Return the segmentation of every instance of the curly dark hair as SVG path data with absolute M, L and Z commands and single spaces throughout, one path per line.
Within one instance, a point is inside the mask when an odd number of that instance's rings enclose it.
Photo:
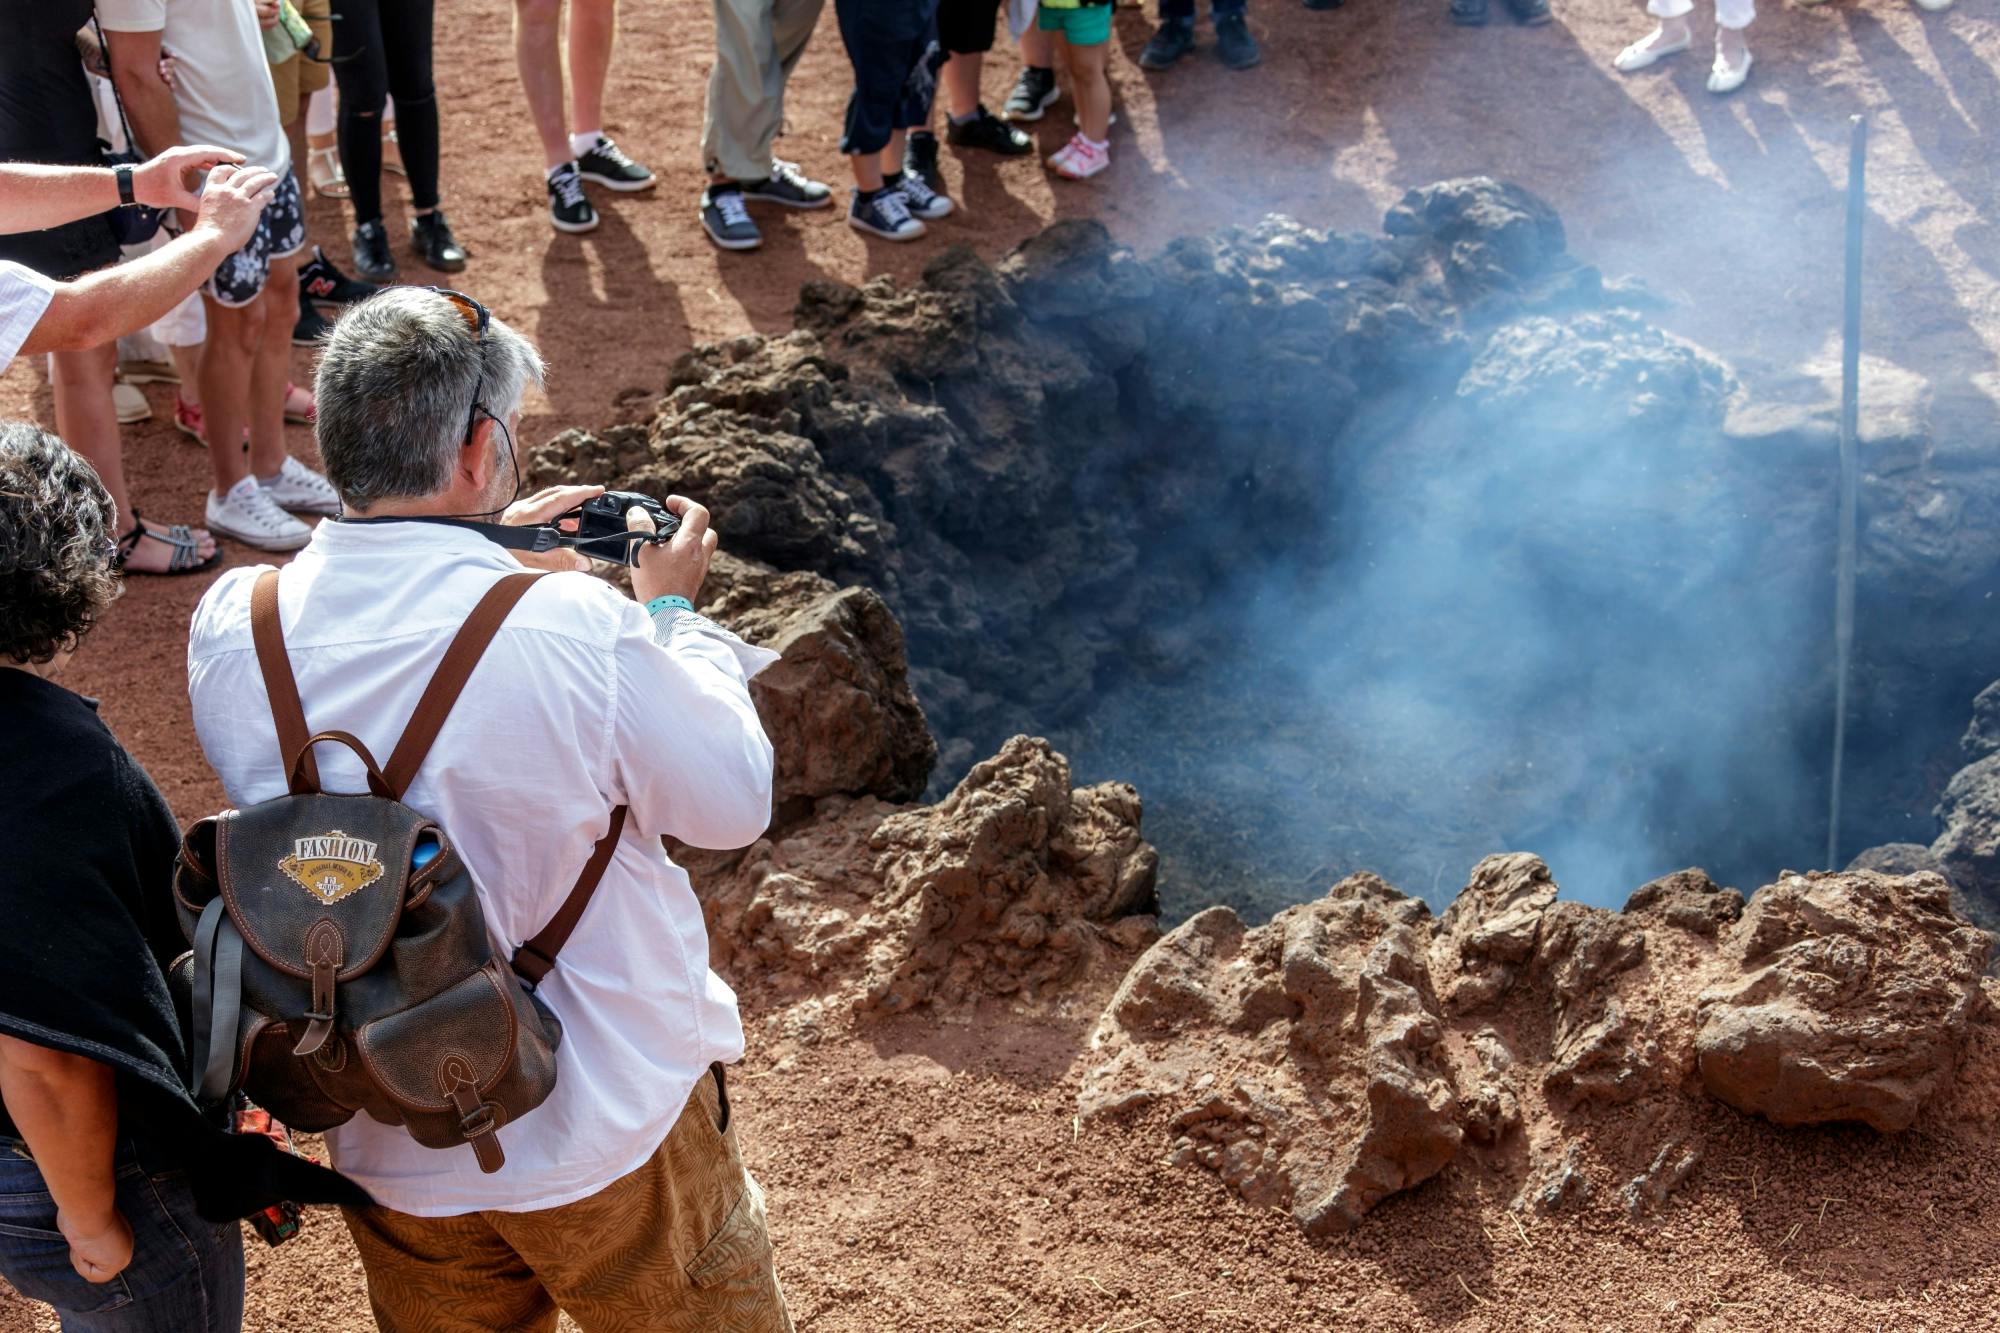
M 56 437 L 25 421 L 0 420 L 0 661 L 40 665 L 75 647 L 119 593 L 120 577 L 111 558 L 115 508 L 93 467 Z

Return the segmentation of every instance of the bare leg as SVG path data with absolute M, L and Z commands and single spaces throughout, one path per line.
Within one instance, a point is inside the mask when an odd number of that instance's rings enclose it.
M 893 133 L 888 144 L 881 152 L 878 158 L 881 174 L 899 174 L 903 168 L 904 154 L 906 139 L 906 131 L 899 129 Z
M 568 27 L 568 60 L 570 83 L 571 126 L 579 133 L 603 127 L 603 97 L 616 36 L 617 20 L 617 0 L 570 0 Z
M 261 297 L 241 307 L 226 307 L 205 296 L 208 337 L 201 360 L 200 383 L 204 409 L 204 422 L 216 496 L 223 496 L 248 473 L 249 463 L 244 437 L 250 423 L 252 369 L 264 340 L 267 304 Z
M 880 190 L 884 186 L 882 163 L 883 154 L 856 154 L 850 156 L 850 163 L 857 186 L 864 192 Z
M 1070 45 L 1068 49 L 1072 88 L 1079 126 L 1087 138 L 1099 143 L 1105 142 L 1108 136 L 1111 95 L 1105 70 L 1108 42 L 1088 46 Z
M 55 353 L 51 361 L 57 433 L 93 465 L 116 507 L 118 533 L 128 531 L 134 517 L 122 467 L 122 440 L 110 394 L 116 362 L 116 342 L 87 350 Z M 162 571 L 169 567 L 172 549 L 162 542 L 139 541 L 126 561 L 126 567 L 136 571 Z M 213 538 L 197 528 L 198 554 L 204 559 L 215 550 Z M 166 526 L 147 522 L 148 530 L 164 532 Z
M 572 156 L 563 117 L 564 85 L 559 39 L 560 0 L 516 0 L 514 32 L 517 66 L 524 93 L 545 153 L 545 164 L 549 169 L 570 161 Z
M 1037 68 L 1050 69 L 1054 68 L 1057 35 L 1031 25 L 1022 35 L 1020 41 L 1020 50 L 1024 63 Z
M 949 113 L 960 118 L 971 116 L 978 108 L 980 101 L 980 87 L 983 68 L 983 53 L 972 52 L 952 54 L 942 70 Z
M 290 330 L 296 318 L 298 299 L 298 256 L 272 260 L 265 288 L 259 300 L 265 307 L 263 334 L 252 365 L 249 388 L 250 468 L 261 480 L 276 478 L 286 458 L 283 411 L 291 360 Z
M 191 407 L 197 408 L 201 407 L 200 374 L 202 344 L 197 343 L 184 346 L 169 345 L 168 350 L 170 358 L 181 379 L 178 394 L 181 400 Z

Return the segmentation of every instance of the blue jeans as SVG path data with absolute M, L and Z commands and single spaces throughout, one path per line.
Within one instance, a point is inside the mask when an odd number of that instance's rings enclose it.
M 1195 0 L 1160 0 L 1159 10 L 1162 21 L 1183 20 L 1192 22 L 1196 14 Z M 1211 13 L 1214 20 L 1233 16 L 1243 16 L 1247 10 L 1247 0 L 1211 0 Z
M 239 1333 L 243 1316 L 244 1268 L 240 1223 L 210 1223 L 198 1217 L 184 1172 L 150 1172 L 131 1145 L 122 1146 L 115 1162 L 116 1205 L 132 1228 L 135 1242 L 131 1265 L 108 1283 L 85 1282 L 71 1267 L 68 1245 L 56 1226 L 56 1207 L 39 1170 L 20 1141 L 0 1135 L 0 1273 L 20 1294 L 56 1307 L 64 1333 Z

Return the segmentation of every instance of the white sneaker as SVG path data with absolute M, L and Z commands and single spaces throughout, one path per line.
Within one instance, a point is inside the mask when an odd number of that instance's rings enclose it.
M 339 515 L 342 509 L 337 493 L 327 478 L 299 462 L 295 457 L 287 456 L 277 477 L 269 480 L 258 479 L 260 488 L 281 509 L 293 512 L 327 516 Z
M 278 506 L 254 477 L 246 476 L 221 498 L 211 491 L 206 502 L 205 525 L 210 531 L 259 549 L 271 551 L 294 551 L 306 545 L 310 538 L 310 529 Z

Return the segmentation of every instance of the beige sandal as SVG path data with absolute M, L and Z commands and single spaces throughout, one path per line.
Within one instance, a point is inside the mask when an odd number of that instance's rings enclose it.
M 337 148 L 310 148 L 308 156 L 308 175 L 315 193 L 325 197 L 346 199 L 350 193 L 338 156 Z

